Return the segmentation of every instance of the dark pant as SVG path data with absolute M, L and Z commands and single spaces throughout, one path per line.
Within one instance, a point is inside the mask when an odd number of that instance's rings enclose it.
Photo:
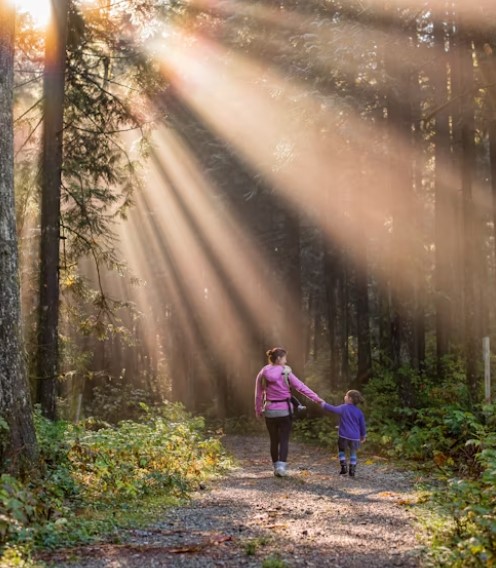
M 270 438 L 270 451 L 272 460 L 274 463 L 278 461 L 287 462 L 289 444 L 289 440 L 292 422 L 290 416 L 283 416 L 285 417 L 265 418 L 266 425 Z
M 357 461 L 357 451 L 360 445 L 359 441 L 351 440 L 340 437 L 338 437 L 338 456 L 341 463 L 346 463 L 346 450 L 349 449 L 350 459 L 350 465 L 356 465 Z

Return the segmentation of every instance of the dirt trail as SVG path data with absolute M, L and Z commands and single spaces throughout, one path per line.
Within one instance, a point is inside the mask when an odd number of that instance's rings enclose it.
M 339 475 L 335 457 L 327 450 L 293 442 L 290 446 L 290 477 L 282 479 L 273 477 L 268 457 L 268 437 L 228 436 L 224 439 L 225 447 L 239 460 L 237 468 L 205 489 L 195 493 L 189 505 L 168 510 L 161 522 L 145 530 L 122 531 L 122 543 L 90 546 L 51 555 L 51 565 L 59 567 L 84 568 L 128 568 L 179 567 L 198 568 L 221 567 L 262 567 L 266 559 L 279 559 L 288 567 L 376 568 L 421 566 L 421 548 L 414 535 L 412 508 L 415 498 L 410 477 L 384 464 L 370 463 L 362 459 L 355 478 Z

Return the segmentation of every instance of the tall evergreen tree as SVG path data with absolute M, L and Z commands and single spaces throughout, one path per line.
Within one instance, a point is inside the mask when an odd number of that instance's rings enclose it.
M 53 1 L 53 12 L 52 23 L 47 32 L 43 92 L 43 103 L 44 117 L 41 156 L 40 178 L 41 194 L 41 234 L 38 331 L 37 360 L 38 398 L 44 415 L 51 419 L 56 418 L 56 400 L 59 369 L 59 293 L 60 237 L 60 203 L 62 176 L 63 144 L 63 129 L 67 28 L 69 0 Z
M 32 465 L 37 455 L 37 446 L 33 422 L 29 388 L 27 383 L 21 327 L 20 291 L 18 267 L 18 244 L 16 230 L 14 195 L 13 78 L 15 13 L 10 0 L 0 0 L 0 195 L 0 390 L 0 467 L 16 470 Z
M 435 28 L 435 46 L 438 54 L 432 67 L 436 111 L 435 120 L 435 283 L 437 370 L 439 378 L 444 375 L 443 361 L 450 351 L 451 337 L 451 331 L 453 327 L 453 304 L 454 300 L 452 292 L 453 280 L 453 255 L 456 250 L 454 243 L 454 217 L 455 205 L 453 181 L 450 175 L 451 163 L 450 110 L 448 104 L 448 55 L 446 50 L 447 38 L 445 28 L 446 13 L 436 13 Z
M 463 26 L 461 18 L 458 23 L 458 50 L 460 74 L 463 83 L 460 101 L 460 113 L 461 147 L 462 157 L 460 166 L 461 170 L 463 235 L 463 261 L 464 265 L 463 278 L 464 304 L 464 334 L 466 375 L 469 391 L 474 401 L 478 399 L 479 380 L 478 369 L 479 341 L 480 337 L 478 319 L 480 315 L 477 290 L 479 282 L 478 276 L 479 268 L 476 261 L 478 257 L 476 236 L 478 229 L 475 224 L 475 214 L 473 198 L 473 188 L 474 184 L 476 151 L 475 147 L 474 84 L 472 38 L 469 32 Z

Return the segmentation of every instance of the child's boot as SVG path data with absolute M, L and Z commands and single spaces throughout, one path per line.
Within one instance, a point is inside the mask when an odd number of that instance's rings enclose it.
M 348 470 L 346 462 L 342 461 L 340 463 L 341 468 L 339 474 L 342 475 L 346 475 L 348 472 Z
M 351 477 L 355 477 L 356 465 L 350 465 L 349 470 L 349 476 Z
M 280 466 L 281 462 L 278 461 L 273 463 L 274 469 L 274 476 L 279 476 Z

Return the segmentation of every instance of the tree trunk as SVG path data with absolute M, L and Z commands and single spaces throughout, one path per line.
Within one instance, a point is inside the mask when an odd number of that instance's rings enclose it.
M 492 196 L 492 209 L 493 225 L 494 257 L 496 266 L 496 118 L 490 119 L 489 128 L 490 159 L 491 184 Z M 496 93 L 494 97 L 496 101 Z M 495 107 L 496 109 L 496 102 Z
M 343 258 L 343 254 L 338 245 L 329 244 L 324 257 L 324 267 L 326 282 L 327 310 L 329 335 L 331 379 L 333 387 L 340 387 L 347 381 L 348 367 L 348 357 L 347 330 L 348 326 L 347 315 L 346 274 L 346 266 Z
M 475 242 L 475 216 L 472 195 L 473 179 L 475 167 L 475 128 L 473 90 L 474 84 L 471 40 L 465 32 L 461 31 L 459 37 L 459 56 L 460 74 L 464 96 L 461 100 L 461 177 L 463 208 L 462 214 L 463 222 L 463 253 L 464 267 L 463 274 L 465 339 L 466 379 L 470 394 L 474 403 L 478 398 L 479 383 L 477 365 L 479 350 L 479 342 L 477 320 L 478 312 L 476 286 L 478 268 L 475 262 L 477 258 Z
M 437 48 L 440 54 L 435 61 L 433 71 L 435 86 L 435 95 L 436 105 L 439 109 L 436 115 L 435 140 L 435 285 L 437 372 L 439 378 L 444 377 L 444 358 L 450 352 L 453 305 L 452 289 L 453 283 L 453 267 L 452 262 L 454 251 L 454 234 L 453 230 L 454 214 L 453 189 L 448 175 L 451 165 L 449 112 L 446 103 L 448 95 L 448 87 L 447 64 L 445 52 L 445 38 L 443 22 L 440 18 L 435 24 L 435 34 Z
M 13 101 L 13 84 L 15 11 L 8 0 L 0 0 L 0 198 L 0 392 L 0 461 L 1 467 L 15 472 L 24 470 L 33 465 L 37 455 L 37 445 L 33 422 L 29 388 L 27 381 L 22 339 L 20 293 L 14 190 Z M 9 427 L 6 431 L 4 422 Z
M 284 273 L 284 278 L 290 291 L 290 296 L 292 303 L 292 316 L 296 328 L 293 333 L 288 333 L 287 338 L 287 344 L 291 365 L 296 375 L 303 379 L 304 375 L 305 355 L 305 339 L 306 326 L 304 325 L 302 291 L 301 263 L 300 222 L 298 215 L 292 213 L 288 213 L 286 223 L 286 248 L 285 252 L 286 256 L 286 260 L 283 267 Z
M 338 378 L 337 350 L 336 333 L 337 306 L 336 295 L 336 290 L 338 279 L 336 274 L 337 270 L 337 265 L 336 254 L 332 245 L 329 244 L 324 256 L 324 267 L 328 325 L 330 360 L 330 367 L 331 383 L 333 387 L 336 386 L 336 382 Z
M 496 55 L 492 47 L 486 42 L 483 47 L 483 52 L 479 59 L 479 67 L 481 71 L 482 79 L 482 84 L 485 93 L 484 102 L 484 117 L 487 122 L 488 128 L 490 170 L 491 182 L 492 204 L 493 234 L 494 258 L 496 263 Z
M 368 278 L 369 273 L 368 258 L 368 243 L 365 231 L 365 213 L 363 205 L 364 196 L 360 192 L 359 187 L 366 191 L 367 186 L 365 176 L 360 176 L 360 184 L 351 190 L 353 202 L 352 213 L 355 217 L 355 238 L 351 249 L 355 265 L 354 274 L 356 306 L 357 363 L 357 372 L 354 381 L 357 388 L 361 388 L 370 378 L 372 369 L 371 341 Z M 365 171 L 363 164 L 360 171 Z
M 339 327 L 339 347 L 341 356 L 340 360 L 341 362 L 340 375 L 345 386 L 349 381 L 349 339 L 350 333 L 349 310 L 349 264 L 345 261 L 343 264 L 343 269 L 341 273 L 341 280 L 339 288 L 340 292 L 338 299 Z
M 59 368 L 58 322 L 59 318 L 60 203 L 63 150 L 63 122 L 68 0 L 53 1 L 53 12 L 52 25 L 47 31 L 44 78 L 44 127 L 42 139 L 41 174 L 41 233 L 39 309 L 37 359 L 38 399 L 44 415 L 51 419 L 56 419 L 56 399 Z
M 412 121 L 412 91 L 415 74 L 407 56 L 400 70 L 395 64 L 393 55 L 397 49 L 406 52 L 411 49 L 406 32 L 402 29 L 402 37 L 392 41 L 385 53 L 384 65 L 388 77 L 387 90 L 387 113 L 390 162 L 391 208 L 393 225 L 389 274 L 391 289 L 391 332 L 393 363 L 395 369 L 413 366 L 414 358 L 414 311 L 415 292 L 414 287 L 416 269 L 412 212 L 415 216 L 415 197 L 413 193 L 413 144 Z M 399 391 L 403 404 L 411 405 L 414 392 L 409 376 L 399 372 L 397 376 Z
M 368 283 L 368 273 L 366 264 L 365 263 L 357 268 L 355 277 L 356 281 L 356 299 L 357 321 L 357 344 L 358 354 L 357 375 L 355 381 L 357 388 L 361 388 L 368 380 L 371 374 L 372 369 L 371 346 L 369 312 Z
M 418 69 L 413 69 L 414 74 L 412 84 L 412 122 L 414 126 L 413 143 L 413 151 L 414 159 L 413 163 L 414 207 L 412 211 L 412 243 L 414 263 L 413 272 L 413 333 L 414 342 L 413 359 L 413 365 L 417 372 L 421 373 L 425 371 L 426 348 L 426 323 L 425 319 L 426 303 L 426 261 L 424 244 L 426 240 L 425 229 L 425 207 L 422 202 L 425 198 L 423 186 L 424 173 L 426 166 L 425 138 L 420 126 L 422 118 L 422 97 Z

